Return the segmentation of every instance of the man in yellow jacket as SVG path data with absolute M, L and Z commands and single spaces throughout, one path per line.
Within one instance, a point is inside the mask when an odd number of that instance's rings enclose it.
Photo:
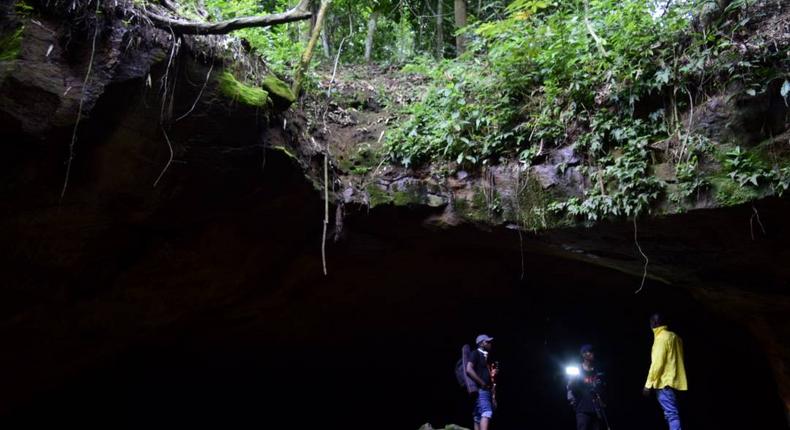
M 687 382 L 683 356 L 683 346 L 681 338 L 673 332 L 669 331 L 662 315 L 654 314 L 650 319 L 650 326 L 654 333 L 654 341 L 651 356 L 651 364 L 643 392 L 646 397 L 653 390 L 657 390 L 657 399 L 662 408 L 670 430 L 682 430 L 677 399 L 677 391 L 687 391 Z

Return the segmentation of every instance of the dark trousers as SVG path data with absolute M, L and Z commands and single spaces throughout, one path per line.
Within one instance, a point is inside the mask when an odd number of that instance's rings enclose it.
M 598 417 L 596 413 L 592 412 L 587 413 L 581 412 L 577 412 L 576 416 L 577 426 L 577 430 L 601 430 L 603 427 L 601 421 Z

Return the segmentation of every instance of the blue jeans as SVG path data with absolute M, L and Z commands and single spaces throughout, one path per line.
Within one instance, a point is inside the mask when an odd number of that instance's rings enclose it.
M 662 408 L 670 430 L 681 430 L 681 423 L 679 413 L 677 396 L 677 392 L 672 388 L 667 387 L 662 389 L 657 389 L 657 399 Z
M 491 394 L 489 390 L 480 389 L 476 397 L 473 415 L 474 422 L 479 424 L 482 418 L 486 418 L 490 419 L 493 415 L 493 408 Z

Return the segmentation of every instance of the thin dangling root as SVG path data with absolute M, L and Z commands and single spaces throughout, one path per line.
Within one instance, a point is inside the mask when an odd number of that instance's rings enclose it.
M 162 131 L 166 141 L 168 145 L 169 151 L 170 153 L 168 161 L 160 174 L 155 181 L 153 185 L 154 189 L 156 187 L 163 176 L 168 169 L 172 162 L 174 157 L 174 153 L 172 145 L 163 125 L 162 127 Z
M 322 247 L 322 252 L 323 274 L 327 277 L 326 248 L 326 243 L 327 229 L 329 222 L 329 205 L 328 182 L 328 160 L 329 156 L 327 151 L 324 155 L 324 180 L 325 214 L 323 222 Z
M 633 219 L 634 229 L 634 238 L 635 244 L 643 258 L 645 259 L 644 269 L 642 278 L 640 286 L 638 290 L 636 290 L 634 294 L 638 294 L 643 289 L 646 279 L 647 273 L 647 269 L 649 262 L 647 255 L 643 251 L 641 247 L 638 242 L 637 235 L 637 228 L 636 215 Z
M 96 42 L 99 30 L 98 17 L 99 14 L 100 0 L 96 0 L 96 9 L 95 13 L 96 21 L 90 58 L 85 78 L 83 82 L 82 91 L 80 99 L 77 118 L 73 129 L 72 138 L 69 147 L 69 155 L 67 161 L 67 167 L 64 182 L 60 196 L 59 204 L 62 203 L 64 197 L 67 189 L 72 165 L 75 154 L 75 148 L 77 137 L 78 126 L 81 120 L 87 85 L 91 73 L 95 55 L 96 47 Z

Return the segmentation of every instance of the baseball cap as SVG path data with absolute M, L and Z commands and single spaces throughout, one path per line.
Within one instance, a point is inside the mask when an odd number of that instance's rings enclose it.
M 483 342 L 486 341 L 491 341 L 495 339 L 485 334 L 481 334 L 477 336 L 476 340 L 476 344 L 478 345 Z

